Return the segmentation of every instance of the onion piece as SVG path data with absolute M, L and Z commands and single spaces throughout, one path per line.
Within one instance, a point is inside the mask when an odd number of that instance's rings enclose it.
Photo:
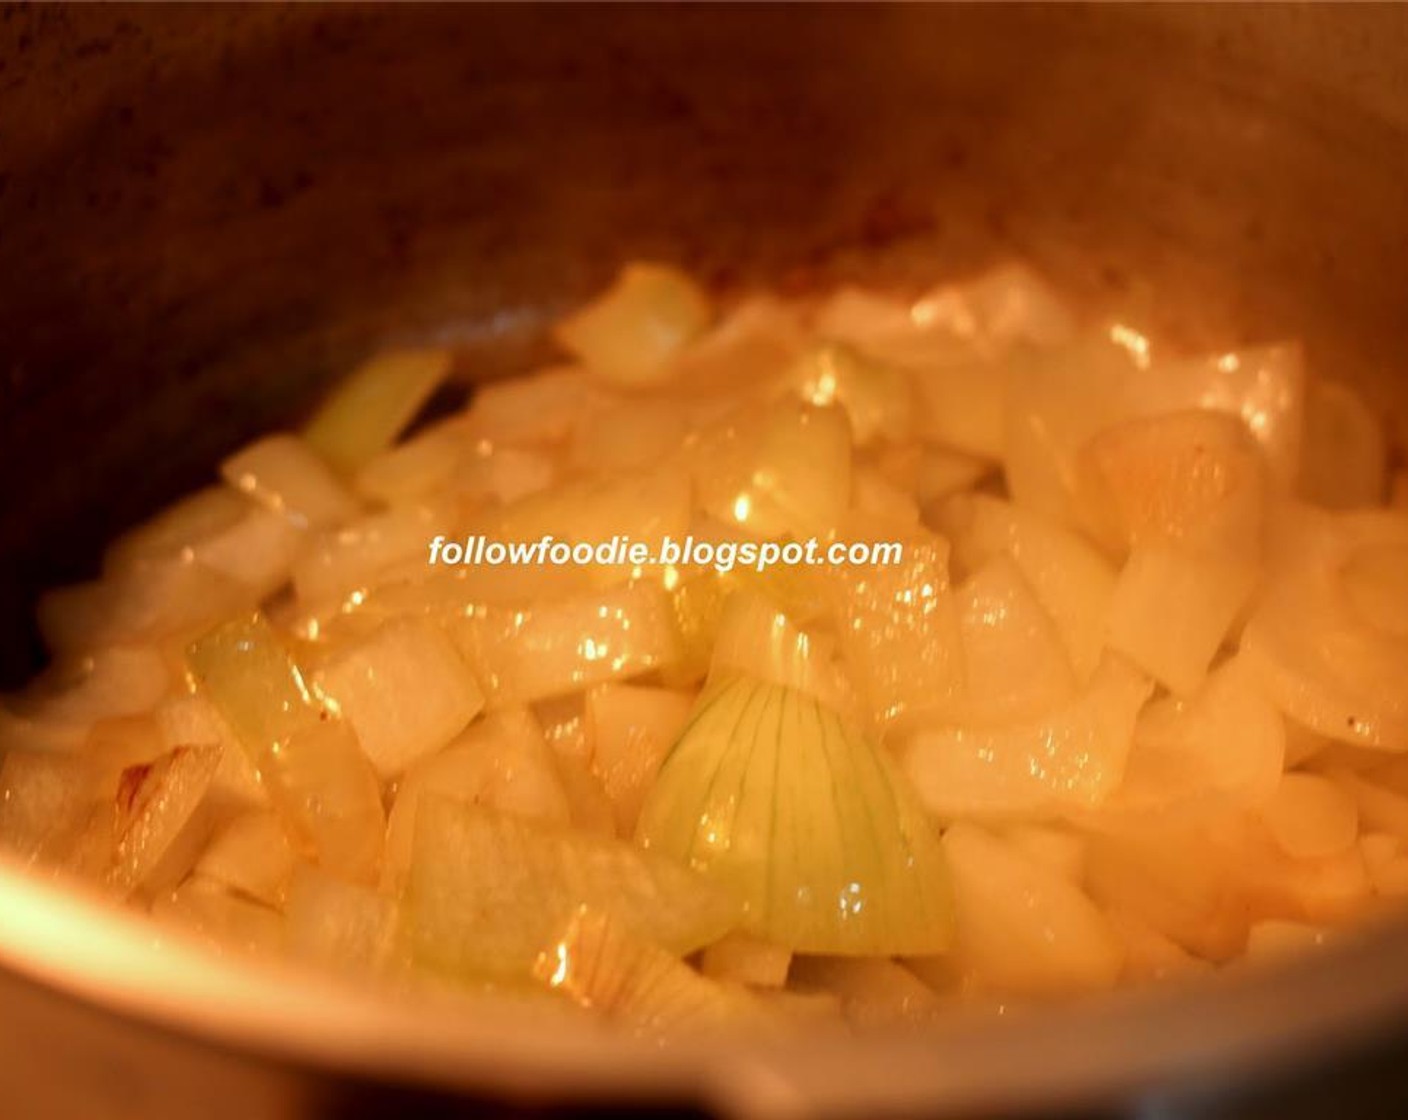
M 357 880 L 374 877 L 381 855 L 385 819 L 376 776 L 345 724 L 311 701 L 301 674 L 272 628 L 261 614 L 228 622 L 190 645 L 186 662 L 198 686 L 233 731 L 293 834 L 316 853 L 319 863 L 327 869 Z
M 318 964 L 365 973 L 386 966 L 392 954 L 396 930 L 397 910 L 395 901 L 363 885 L 347 882 L 306 865 L 297 866 L 289 884 L 284 915 L 286 944 L 294 955 Z
M 987 563 L 955 591 L 965 677 L 963 694 L 964 720 L 990 726 L 1032 717 L 1071 700 L 1078 684 L 1054 624 L 1035 596 L 1013 560 L 1002 554 Z
M 219 470 L 226 483 L 264 508 L 285 517 L 298 528 L 324 529 L 338 525 L 354 517 L 358 508 L 356 500 L 325 462 L 300 437 L 284 434 L 275 434 L 260 439 L 224 460 Z
M 393 350 L 375 356 L 359 366 L 331 392 L 302 432 L 306 442 L 336 468 L 348 474 L 392 444 L 450 372 L 452 358 L 446 350 Z
M 1283 852 L 1294 858 L 1310 858 L 1330 856 L 1343 852 L 1356 842 L 1359 830 L 1358 811 L 1353 796 L 1325 777 L 1307 773 L 1289 773 L 1284 775 L 1272 796 L 1259 810 L 1260 817 Z
M 172 681 L 166 659 L 157 649 L 147 646 L 114 646 L 96 650 L 75 663 L 56 665 L 25 698 L 37 718 L 57 724 L 87 726 L 103 719 L 141 714 L 151 710 L 166 692 Z
M 560 344 L 584 363 L 590 372 L 608 383 L 633 388 L 658 384 L 671 377 L 670 359 L 708 327 L 712 312 L 707 298 L 689 277 L 672 267 L 638 262 L 624 267 L 612 287 L 594 301 L 557 324 L 554 333 Z
M 692 720 L 665 761 L 641 812 L 636 838 L 650 850 L 683 861 L 744 900 L 746 931 L 797 951 L 845 954 L 929 954 L 943 951 L 950 938 L 950 910 L 946 875 L 936 836 L 885 758 L 836 714 L 802 692 L 738 676 L 705 690 Z
M 1077 458 L 1078 494 L 1085 520 L 1114 551 L 1144 544 L 1175 544 L 1188 549 L 1209 550 L 1254 560 L 1258 553 L 1266 499 L 1265 462 L 1240 419 L 1206 410 L 1189 410 L 1130 420 L 1100 432 L 1079 450 Z
M 282 907 L 286 891 L 297 861 L 292 845 L 277 815 L 267 810 L 254 810 L 238 814 L 219 830 L 196 861 L 195 873 L 275 908 Z
M 948 580 L 948 543 L 932 533 L 890 535 L 904 545 L 903 561 L 896 564 L 837 567 L 827 571 L 842 657 L 862 699 L 880 728 L 904 728 L 952 713 L 962 700 L 964 676 L 957 604 Z
M 844 411 L 836 407 L 797 406 L 787 402 L 708 432 L 692 451 L 693 478 L 701 507 L 713 518 L 740 526 L 761 537 L 818 535 L 834 528 L 851 502 L 851 433 Z
M 476 722 L 445 749 L 420 761 L 400 779 L 388 821 L 383 883 L 395 891 L 402 888 L 412 863 L 419 809 L 424 799 L 441 796 L 485 807 L 553 827 L 566 828 L 571 822 L 571 805 L 557 767 L 535 718 L 523 709 L 492 714 Z
M 803 956 L 795 959 L 789 983 L 804 991 L 818 990 L 832 993 L 840 999 L 844 1016 L 855 1026 L 865 1028 L 931 1023 L 941 1010 L 939 995 L 904 965 L 888 959 L 869 957 L 856 958 Z
M 169 752 L 153 763 L 124 770 L 118 789 L 114 835 L 113 862 L 106 877 L 107 884 L 124 897 L 137 889 L 148 879 L 195 812 L 206 793 L 218 763 L 218 749 L 206 747 L 182 747 Z
M 1388 476 L 1389 446 L 1383 420 L 1353 389 L 1335 382 L 1316 379 L 1307 384 L 1306 421 L 1298 494 L 1305 500 L 1337 511 L 1381 505 L 1384 500 Z
M 925 294 L 909 309 L 913 322 L 930 329 L 943 327 L 962 337 L 970 337 L 997 344 L 1024 341 L 1050 348 L 1068 343 L 1077 329 L 1071 312 L 1048 283 L 1023 263 L 1007 262 L 960 283 L 944 285 Z
M 801 400 L 813 406 L 824 407 L 837 403 L 846 411 L 855 445 L 862 448 L 880 439 L 899 441 L 908 438 L 914 413 L 910 380 L 903 372 L 866 357 L 845 344 L 824 344 L 806 351 L 787 372 L 786 381 Z
M 1267 553 L 1281 560 L 1270 574 L 1242 635 L 1241 648 L 1271 697 L 1287 715 L 1335 741 L 1390 751 L 1408 751 L 1408 695 L 1402 684 L 1408 677 L 1408 638 L 1366 624 L 1352 608 L 1340 572 L 1359 548 L 1377 544 L 1398 546 L 1408 543 L 1408 520 L 1399 515 L 1334 515 L 1308 509 L 1288 510 Z
M 1134 739 L 1121 786 L 1099 813 L 1104 818 L 1148 819 L 1161 814 L 1180 814 L 1190 819 L 1223 813 L 1229 808 L 1264 806 L 1281 783 L 1286 735 L 1280 714 L 1262 692 L 1256 676 L 1240 658 L 1232 658 L 1211 673 L 1200 691 L 1190 698 L 1163 697 L 1144 707 L 1134 727 Z
M 13 856 L 26 863 L 57 864 L 65 859 L 78 841 L 99 794 L 97 769 L 89 759 L 76 755 L 11 748 L 6 750 L 0 763 L 0 843 Z
M 396 565 L 429 560 L 428 545 L 435 535 L 444 534 L 454 520 L 448 507 L 437 502 L 398 507 L 361 518 L 336 531 L 320 535 L 312 550 L 293 567 L 292 577 L 296 593 L 304 602 L 317 603 L 338 599 L 381 578 Z
M 586 699 L 586 722 L 594 750 L 591 765 L 612 805 L 618 834 L 633 835 L 640 809 L 666 753 L 686 723 L 695 698 L 689 693 L 659 688 L 614 684 L 605 684 L 589 690 Z
M 1112 987 L 1122 970 L 1121 944 L 1095 905 L 1077 886 L 979 828 L 969 824 L 955 824 L 944 835 L 943 849 L 952 870 L 957 927 L 954 962 L 983 990 L 1016 994 L 1045 995 Z
M 741 675 L 791 688 L 817 698 L 826 706 L 849 715 L 855 708 L 854 690 L 835 659 L 835 641 L 829 635 L 803 630 L 764 596 L 745 588 L 730 593 L 724 601 L 713 644 L 710 672 L 715 678 Z
M 984 494 L 961 495 L 940 506 L 936 523 L 954 542 L 953 557 L 958 568 L 971 574 L 1002 554 L 1013 558 L 1037 599 L 1055 623 L 1079 681 L 1088 681 L 1100 662 L 1116 580 L 1114 568 L 1087 541 L 1041 515 Z
M 385 625 L 366 640 L 334 653 L 314 676 L 314 689 L 327 705 L 340 713 L 350 724 L 361 747 L 382 779 L 396 776 L 420 758 L 444 746 L 484 707 L 484 698 L 474 678 L 452 642 L 435 624 L 421 619 L 405 619 Z
M 608 474 L 612 472 L 642 471 L 677 451 L 687 434 L 687 424 L 683 406 L 676 398 L 632 397 L 606 398 L 594 403 L 575 425 L 566 447 L 566 460 L 571 468 L 591 474 Z
M 616 1023 L 627 1026 L 651 1038 L 748 1027 L 751 1019 L 755 1027 L 765 1022 L 762 1008 L 742 989 L 728 988 L 695 972 L 671 954 L 630 933 L 620 922 L 604 911 L 582 906 L 573 913 L 563 930 L 536 960 L 533 970 L 536 979 Z
M 576 596 L 524 609 L 485 607 L 453 624 L 452 634 L 484 689 L 490 709 L 513 706 L 581 690 L 608 681 L 626 679 L 679 662 L 682 652 L 670 602 L 660 587 L 643 583 Z
M 458 417 L 435 424 L 404 442 L 372 458 L 359 469 L 352 481 L 353 490 L 361 497 L 388 505 L 408 504 L 423 499 L 436 490 L 448 485 L 472 447 L 469 427 L 463 418 Z
M 254 810 L 269 806 L 269 798 L 256 769 L 233 732 L 206 698 L 197 694 L 169 696 L 153 712 L 160 739 L 166 750 L 181 746 L 216 746 L 220 748 L 220 760 L 211 784 L 210 796 L 238 810 Z
M 284 927 L 281 915 L 274 909 L 234 893 L 222 885 L 198 876 L 192 876 L 174 890 L 153 900 L 151 913 L 157 920 L 195 935 L 219 952 L 233 951 L 260 956 L 278 954 L 284 948 Z
M 476 386 L 466 416 L 466 424 L 472 438 L 493 448 L 501 446 L 538 448 L 560 443 L 566 438 L 582 415 L 593 390 L 590 377 L 584 369 L 574 366 L 557 366 L 526 375 L 495 380 Z
M 182 552 L 229 529 L 250 510 L 249 499 L 222 486 L 212 486 L 197 491 L 175 502 L 146 521 L 118 537 L 104 552 L 103 571 L 110 575 L 165 563 L 180 557 Z
M 789 969 L 793 956 L 791 950 L 739 932 L 733 932 L 703 950 L 699 962 L 700 971 L 706 976 L 716 980 L 764 988 L 781 989 L 787 982 Z
M 1048 814 L 1100 806 L 1121 783 L 1137 714 L 1152 691 L 1152 682 L 1117 656 L 1107 656 L 1088 685 L 1069 703 L 1040 717 L 1004 727 L 930 727 L 913 735 L 903 747 L 904 767 L 926 808 L 943 818 L 1023 814 Z
M 524 977 L 579 904 L 611 911 L 627 927 L 672 952 L 687 953 L 718 939 L 738 922 L 738 905 L 698 876 L 666 858 L 614 840 L 538 828 L 516 818 L 432 794 L 418 808 L 413 857 L 404 897 L 405 915 L 414 956 L 420 964 L 449 974 Z
M 131 644 L 162 639 L 193 627 L 210 624 L 234 610 L 253 605 L 252 591 L 190 559 L 177 560 L 135 568 L 97 580 L 47 591 L 39 599 L 36 612 L 39 629 L 49 650 L 62 654 L 85 652 L 100 646 Z
M 1204 552 L 1160 544 L 1136 546 L 1117 580 L 1109 608 L 1108 647 L 1124 655 L 1179 696 L 1190 696 L 1202 686 L 1214 657 L 1229 637 L 1252 597 L 1260 574 L 1256 563 L 1245 558 Z

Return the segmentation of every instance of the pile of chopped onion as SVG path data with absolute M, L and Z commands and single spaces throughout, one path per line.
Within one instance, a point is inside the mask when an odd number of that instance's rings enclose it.
M 1030 270 L 1013 265 L 906 300 L 853 288 L 807 303 L 760 297 L 720 304 L 674 267 L 632 263 L 610 289 L 558 325 L 559 364 L 478 388 L 464 411 L 416 429 L 414 420 L 456 365 L 448 350 L 384 352 L 354 371 L 302 430 L 264 435 L 219 465 L 220 480 L 113 542 L 96 580 L 50 593 L 38 607 L 53 666 L 0 708 L 0 840 L 18 859 L 68 874 L 229 951 L 283 955 L 353 975 L 518 993 L 653 1035 L 736 1027 L 773 1031 L 822 1022 L 925 1023 L 956 1002 L 1036 1000 L 1161 979 L 1322 943 L 1346 924 L 1408 897 L 1408 487 L 1375 413 L 1348 387 L 1310 377 L 1295 343 L 1172 356 L 1127 323 L 1082 323 Z M 898 564 L 719 570 L 702 564 L 431 565 L 430 541 L 544 536 L 572 544 L 611 540 L 901 542 Z

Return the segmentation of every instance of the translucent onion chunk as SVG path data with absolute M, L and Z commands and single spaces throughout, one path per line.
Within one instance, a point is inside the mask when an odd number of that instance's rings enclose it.
M 623 269 L 613 286 L 593 302 L 557 324 L 555 333 L 559 342 L 586 365 L 590 372 L 609 383 L 627 387 L 640 387 L 659 383 L 671 375 L 670 359 L 708 326 L 712 313 L 707 297 L 688 276 L 673 268 L 654 264 L 632 264 Z
M 714 684 L 701 698 L 693 718 L 670 753 L 641 812 L 637 837 L 649 850 L 679 859 L 744 900 L 745 930 L 796 951 L 853 955 L 870 953 L 927 955 L 945 950 L 952 930 L 946 871 L 936 835 L 887 759 L 836 714 L 802 692 L 744 676 Z
M 484 707 L 484 697 L 470 670 L 450 639 L 434 623 L 417 618 L 388 624 L 366 640 L 338 652 L 315 673 L 314 682 L 317 692 L 349 722 L 361 747 L 382 778 L 394 777 L 420 758 L 444 746 Z
M 1272 698 L 1287 715 L 1334 741 L 1393 751 L 1408 750 L 1408 646 L 1408 638 L 1393 630 L 1393 615 L 1386 616 L 1386 629 L 1361 616 L 1353 603 L 1367 594 L 1362 584 L 1352 597 L 1346 590 L 1345 573 L 1361 548 L 1408 545 L 1408 518 L 1394 513 L 1335 515 L 1301 506 L 1287 511 L 1278 526 L 1278 536 L 1267 553 L 1277 558 L 1243 633 L 1241 649 Z M 1365 581 L 1370 573 L 1361 568 L 1352 578 Z
M 915 733 L 903 747 L 904 767 L 926 808 L 944 818 L 1024 814 L 1045 815 L 1101 805 L 1121 783 L 1138 713 L 1154 689 L 1150 680 L 1118 657 L 1108 656 L 1089 683 L 1069 702 L 1034 719 L 993 727 L 963 726 L 929 728 Z
M 261 614 L 228 622 L 190 645 L 186 661 L 197 685 L 227 723 L 257 771 L 277 810 L 286 816 L 292 830 L 326 868 L 359 880 L 375 876 L 381 856 L 385 817 L 376 776 L 345 723 L 311 700 L 302 676 L 272 627 Z
M 766 1024 L 763 1007 L 741 988 L 725 986 L 694 971 L 668 952 L 635 935 L 608 912 L 584 906 L 575 910 L 563 930 L 535 961 L 533 973 L 540 982 L 613 1021 L 652 1039 L 748 1027 L 750 1019 L 755 1027 Z
M 451 357 L 448 351 L 431 349 L 389 351 L 367 360 L 335 388 L 304 429 L 303 436 L 309 445 L 338 469 L 350 473 L 392 444 L 450 372 Z
M 981 829 L 969 824 L 956 824 L 947 831 L 942 844 L 952 870 L 957 918 L 956 963 L 980 989 L 998 992 L 1043 995 L 1112 987 L 1120 973 L 1123 956 L 1120 943 L 1095 904 L 1074 884 Z
M 228 484 L 260 505 L 287 518 L 298 527 L 319 529 L 337 525 L 351 518 L 358 510 L 357 502 L 325 461 L 302 440 L 292 435 L 278 434 L 264 437 L 226 459 L 221 465 L 221 474 Z
M 629 929 L 673 953 L 688 953 L 718 939 L 739 921 L 739 904 L 698 875 L 663 856 L 619 841 L 541 828 L 516 818 L 441 796 L 429 796 L 419 806 L 412 863 L 403 901 L 414 955 L 421 965 L 460 976 L 527 977 L 539 953 L 554 941 L 577 907 L 583 904 L 612 913 Z

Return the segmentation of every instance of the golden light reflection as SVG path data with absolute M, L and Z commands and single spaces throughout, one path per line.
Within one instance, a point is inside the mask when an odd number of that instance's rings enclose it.
M 1137 366 L 1142 369 L 1149 369 L 1152 359 L 1150 342 L 1147 337 L 1133 328 L 1123 324 L 1115 324 L 1110 328 L 1109 335 L 1112 342 L 1127 351 Z

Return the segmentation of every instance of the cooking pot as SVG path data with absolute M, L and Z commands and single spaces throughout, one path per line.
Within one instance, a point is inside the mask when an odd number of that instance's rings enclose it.
M 1160 334 L 1193 346 L 1300 336 L 1315 370 L 1354 383 L 1408 432 L 1408 9 L 1400 7 L 295 7 L 6 7 L 0 10 L 0 646 L 4 683 L 17 684 L 40 659 L 27 615 L 37 589 L 90 572 L 102 539 L 205 477 L 216 457 L 256 432 L 295 420 L 328 379 L 375 345 L 428 338 L 453 341 L 469 378 L 496 377 L 543 354 L 543 324 L 634 256 L 680 262 L 722 290 L 764 285 L 802 292 L 851 279 L 901 290 L 1019 255 L 1089 311 L 1141 302 Z M 954 1019 L 919 1035 L 659 1047 L 586 1029 L 545 1034 L 510 1008 L 418 1006 L 164 944 L 149 926 L 7 866 L 0 871 L 0 1096 L 15 1115 L 181 1117 L 712 1113 L 739 1117 L 1056 1114 L 1221 1115 L 1405 1115 L 1408 1092 L 1408 929 L 1389 924 L 1303 961 L 1041 1012 Z

